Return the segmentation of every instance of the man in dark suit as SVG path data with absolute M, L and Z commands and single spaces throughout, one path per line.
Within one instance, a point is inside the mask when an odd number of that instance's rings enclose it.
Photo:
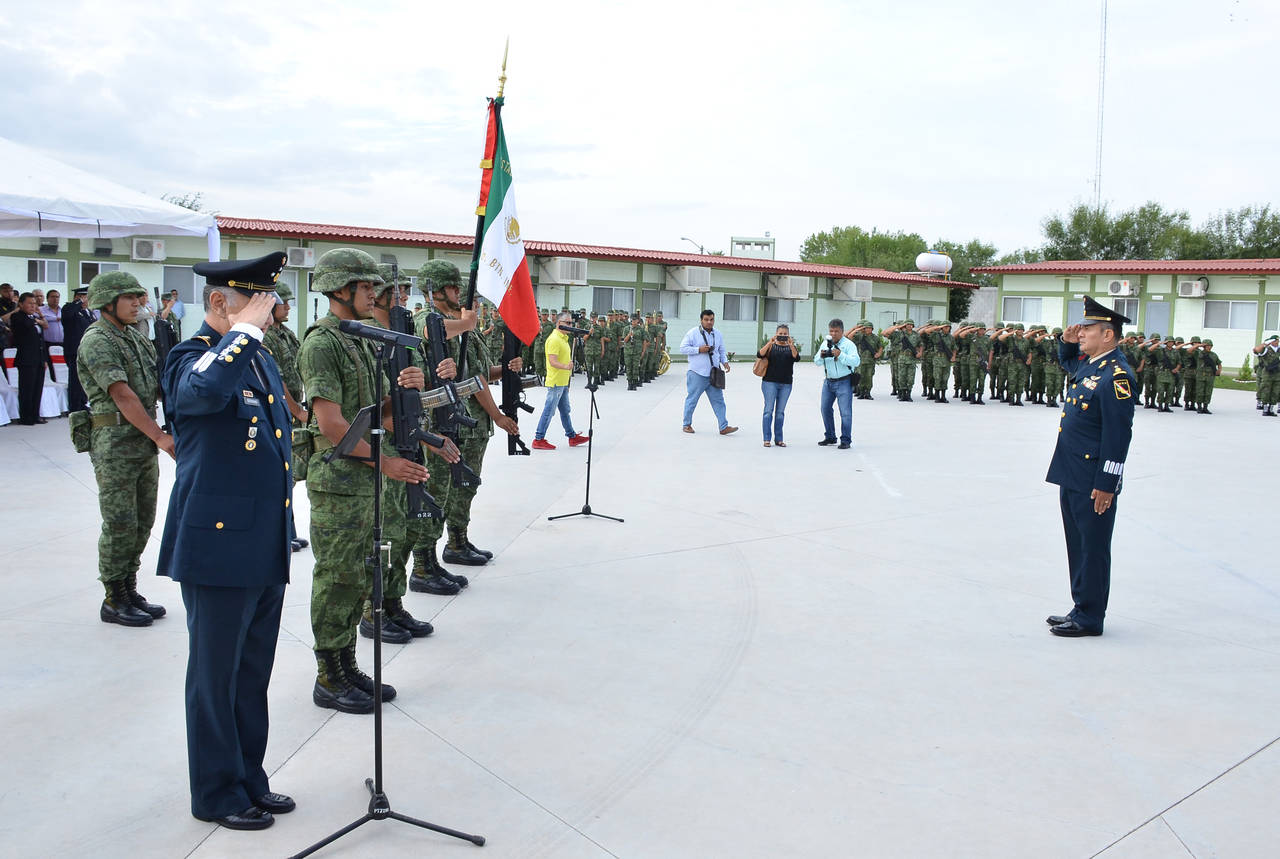
M 1073 608 L 1067 615 L 1047 617 L 1053 634 L 1064 637 L 1101 636 L 1109 595 L 1112 536 L 1116 512 L 1115 500 L 1120 491 L 1132 430 L 1134 408 L 1133 373 L 1117 347 L 1123 324 L 1130 320 L 1086 296 L 1083 323 L 1069 327 L 1062 337 L 1058 357 L 1069 378 L 1057 442 L 1046 480 L 1060 487 L 1060 505 L 1066 539 Z
M 73 412 L 87 408 L 87 399 L 79 378 L 77 363 L 77 357 L 80 343 L 89 326 L 95 321 L 93 313 L 86 306 L 88 287 L 82 285 L 73 292 L 73 300 L 62 306 L 62 320 L 64 336 L 64 350 L 66 365 L 68 372 L 68 410 Z
M 39 414 L 44 382 L 44 367 L 45 355 L 42 335 L 47 323 L 39 311 L 35 294 L 28 292 L 20 296 L 17 310 L 8 318 L 16 351 L 15 366 L 18 372 L 19 422 L 26 425 L 42 424 L 48 421 Z
M 278 299 L 273 287 L 287 256 L 279 251 L 256 260 L 197 264 L 193 270 L 206 278 L 204 323 L 192 338 L 172 348 L 163 375 L 166 411 L 173 429 L 178 463 L 160 550 L 159 573 L 180 582 L 189 633 L 186 705 L 189 768 L 193 816 L 234 829 L 262 829 L 296 806 L 290 797 L 271 792 L 263 765 L 268 733 L 267 689 L 272 669 L 291 554 L 291 422 L 278 369 L 260 345 Z

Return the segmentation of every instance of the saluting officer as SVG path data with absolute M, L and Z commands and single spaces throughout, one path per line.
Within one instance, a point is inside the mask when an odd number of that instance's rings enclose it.
M 160 549 L 158 572 L 180 583 L 190 636 L 185 696 L 192 816 L 234 829 L 263 829 L 273 824 L 273 815 L 292 811 L 296 805 L 290 797 L 271 792 L 263 763 L 268 739 L 268 687 L 274 661 L 293 538 L 291 418 L 277 364 L 263 351 L 262 341 L 278 300 L 273 286 L 287 258 L 281 251 L 257 259 L 196 264 L 193 271 L 206 277 L 204 322 L 194 336 L 171 349 L 163 377 L 167 417 L 173 429 L 178 462 Z
M 156 422 L 156 404 L 159 391 L 156 354 L 150 342 L 141 336 L 133 326 L 145 301 L 146 292 L 134 276 L 126 272 L 114 271 L 97 275 L 89 284 L 89 307 L 100 311 L 100 318 L 87 329 L 77 354 L 78 372 L 88 398 L 91 421 L 90 456 L 97 482 L 102 528 L 99 544 L 99 575 L 107 594 L 99 612 L 102 621 L 129 626 L 146 626 L 167 613 L 163 606 L 149 603 L 137 592 L 136 584 L 141 555 L 149 539 L 156 512 L 159 474 L 158 449 L 174 456 L 174 441 Z
M 1053 634 L 1066 637 L 1101 636 L 1109 596 L 1112 536 L 1116 512 L 1115 498 L 1119 494 L 1132 433 L 1134 406 L 1132 372 L 1116 347 L 1123 325 L 1130 320 L 1086 296 L 1083 323 L 1069 327 L 1063 336 L 1058 358 L 1070 376 L 1057 443 L 1045 481 L 1060 486 L 1060 505 L 1066 540 L 1073 608 L 1067 615 L 1047 617 Z

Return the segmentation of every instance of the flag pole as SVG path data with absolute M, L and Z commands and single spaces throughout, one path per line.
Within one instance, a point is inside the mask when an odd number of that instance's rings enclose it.
M 484 232 L 485 217 L 488 199 L 481 201 L 476 210 L 477 222 L 469 273 L 467 290 L 463 307 L 467 309 L 474 309 L 479 260 Z M 495 127 L 500 126 L 500 113 L 503 102 L 503 95 L 507 78 L 506 71 L 509 48 L 509 36 L 504 46 L 504 51 L 496 98 L 492 100 L 494 112 Z M 469 332 L 463 332 L 460 344 L 458 364 L 458 378 L 462 379 L 466 377 L 467 346 Z M 481 163 L 482 175 L 484 170 L 492 171 L 494 166 L 487 150 Z

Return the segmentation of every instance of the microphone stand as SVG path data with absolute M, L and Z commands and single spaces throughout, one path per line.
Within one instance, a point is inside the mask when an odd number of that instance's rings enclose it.
M 588 450 L 586 468 L 586 489 L 584 503 L 580 511 L 548 517 L 548 522 L 577 516 L 603 518 L 622 523 L 624 519 L 599 513 L 593 511 L 590 504 L 590 491 L 593 441 L 594 437 L 594 420 L 599 414 L 596 399 L 597 384 L 590 382 L 585 386 L 591 395 L 589 415 Z
M 382 675 L 381 638 L 383 615 L 383 559 L 389 554 L 390 544 L 382 541 L 381 495 L 383 490 L 381 441 L 385 431 L 382 426 L 381 415 L 383 368 L 385 349 L 383 341 L 370 339 L 376 354 L 375 403 L 360 410 L 339 444 L 323 456 L 327 463 L 337 456 L 372 464 L 374 485 L 373 578 L 372 601 L 374 625 L 373 647 L 374 651 L 373 677 L 374 717 L 374 778 L 367 778 L 364 783 L 371 796 L 366 814 L 289 858 L 296 859 L 308 856 L 369 822 L 391 819 L 468 841 L 478 846 L 485 845 L 485 838 L 444 827 L 393 811 L 383 787 Z M 370 432 L 371 457 L 352 456 L 351 451 L 363 436 L 366 429 Z

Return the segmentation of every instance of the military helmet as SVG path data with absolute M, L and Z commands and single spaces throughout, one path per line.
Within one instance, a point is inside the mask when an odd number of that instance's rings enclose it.
M 285 284 L 277 283 L 276 286 L 275 291 L 282 301 L 286 303 L 292 301 L 294 298 L 291 288 Z
M 1025 331 L 1025 327 L 1023 323 L 1018 323 L 1013 327 L 1017 331 Z
M 379 297 L 398 284 L 404 293 L 408 292 L 411 282 L 409 276 L 392 264 L 382 263 L 377 266 L 382 282 L 375 287 L 375 295 Z
M 1145 334 L 1141 331 L 1137 331 L 1135 336 L 1141 339 L 1145 339 Z
M 89 309 L 101 309 L 122 295 L 131 294 L 146 295 L 146 290 L 133 275 L 126 272 L 117 270 L 103 273 L 96 275 L 89 284 L 87 305 Z
M 913 325 L 914 327 L 914 322 L 911 318 L 907 318 L 903 320 L 902 324 L 907 325 Z
M 1063 329 L 1059 327 L 1055 327 L 1052 331 L 1052 335 L 1057 336 L 1055 335 L 1060 335 L 1063 333 Z
M 1212 347 L 1213 345 L 1213 340 L 1208 338 L 1205 338 L 1202 342 L 1204 343 L 1202 344 Z
M 362 250 L 350 248 L 340 248 L 325 252 L 317 261 L 313 271 L 313 289 L 324 294 L 333 293 L 354 282 L 367 281 L 377 285 L 383 282 L 377 264 L 371 255 Z
M 1153 333 L 1150 335 L 1150 339 L 1158 340 L 1162 339 L 1159 333 Z
M 1200 336 L 1192 336 L 1189 342 L 1194 344 L 1198 344 L 1202 342 Z
M 428 260 L 419 270 L 418 275 L 419 284 L 423 287 L 424 293 L 429 288 L 432 293 L 442 292 L 445 288 L 451 286 L 461 288 L 461 276 L 458 267 L 449 261 L 441 259 Z

